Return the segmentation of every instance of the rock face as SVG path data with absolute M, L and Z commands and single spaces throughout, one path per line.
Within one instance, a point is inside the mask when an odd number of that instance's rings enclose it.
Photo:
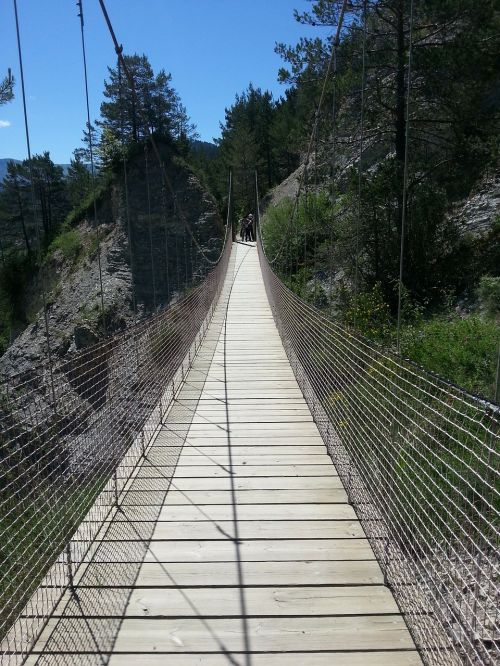
M 463 202 L 457 205 L 452 213 L 453 217 L 460 225 L 463 229 L 465 233 L 469 233 L 475 236 L 483 236 L 490 230 L 495 218 L 500 215 L 500 168 L 498 168 L 492 173 L 486 174 L 478 183 L 468 198 Z
M 60 251 L 56 252 L 45 267 L 50 279 L 45 281 L 53 287 L 47 297 L 47 318 L 51 351 L 55 362 L 64 361 L 80 350 L 146 316 L 176 299 L 183 290 L 203 278 L 212 265 L 206 259 L 216 260 L 222 246 L 224 226 L 214 201 L 188 167 L 164 149 L 164 172 L 150 155 L 147 171 L 143 153 L 129 159 L 126 192 L 123 176 L 118 170 L 108 192 L 99 203 L 98 222 L 101 252 L 97 251 L 96 230 L 91 225 L 92 213 L 75 228 L 83 246 L 77 263 L 66 261 Z M 0 360 L 0 373 L 4 380 L 20 373 L 31 375 L 35 367 L 47 364 L 47 342 L 44 315 L 42 310 L 34 322 L 25 329 L 7 350 Z M 104 322 L 101 304 L 101 275 L 103 288 Z
M 265 211 L 265 210 L 271 207 L 278 206 L 284 199 L 293 199 L 297 194 L 301 177 L 304 169 L 304 165 L 301 165 L 283 181 L 264 196 L 260 203 L 262 215 Z
M 58 276 L 57 286 L 47 296 L 47 319 L 51 352 L 56 361 L 78 350 L 82 342 L 82 332 L 78 333 L 84 326 L 96 341 L 102 334 L 102 322 L 100 304 L 100 284 L 97 252 L 86 257 L 76 269 L 69 265 L 59 252 L 52 258 L 49 269 Z M 107 232 L 101 243 L 101 264 L 106 312 L 109 308 L 110 329 L 115 331 L 132 320 L 131 299 L 132 274 L 126 260 L 125 246 L 126 238 L 119 226 L 110 227 L 100 229 Z M 0 360 L 0 371 L 5 379 L 20 373 L 29 375 L 35 366 L 45 363 L 47 354 L 47 342 L 44 315 L 42 310 L 34 323 L 28 326 L 7 350 Z M 84 243 L 92 238 L 93 232 L 87 223 L 83 223 L 78 230 Z M 122 257 L 119 269 L 108 260 L 111 253 Z

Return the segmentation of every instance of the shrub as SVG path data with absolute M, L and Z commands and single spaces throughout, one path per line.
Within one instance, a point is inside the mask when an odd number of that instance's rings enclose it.
M 490 397 L 494 396 L 497 356 L 500 337 L 500 327 L 493 321 L 486 321 L 477 316 L 472 316 L 462 319 L 457 317 L 450 319 L 437 317 L 423 323 L 417 328 L 412 326 L 403 329 L 401 337 L 401 353 L 427 369 L 444 377 L 474 393 Z
M 49 247 L 48 252 L 49 255 L 54 253 L 55 251 L 60 250 L 64 258 L 71 263 L 74 263 L 79 257 L 82 251 L 83 247 L 82 241 L 79 233 L 73 229 L 62 230 L 52 241 Z
M 389 338 L 391 327 L 391 319 L 389 307 L 384 300 L 380 283 L 377 283 L 370 291 L 366 291 L 358 294 L 356 299 L 352 293 L 348 295 L 348 304 L 343 315 L 344 321 L 347 326 L 354 328 L 365 336 L 378 341 L 382 341 Z
M 489 315 L 494 316 L 500 314 L 500 277 L 495 277 L 483 276 L 480 281 L 478 293 L 481 304 Z

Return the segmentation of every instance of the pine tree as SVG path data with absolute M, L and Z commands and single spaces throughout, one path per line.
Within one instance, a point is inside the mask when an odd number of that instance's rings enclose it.
M 88 165 L 85 163 L 82 149 L 78 149 L 74 151 L 74 156 L 70 163 L 66 177 L 66 182 L 68 199 L 71 206 L 75 207 L 81 204 L 83 200 L 91 190 L 92 183 L 91 176 Z
M 9 68 L 7 76 L 2 80 L 0 82 L 0 105 L 2 105 L 9 102 L 13 100 L 14 94 L 13 90 L 14 84 L 14 77 L 12 76 L 10 68 Z
M 28 190 L 29 186 L 22 163 L 17 163 L 10 161 L 7 165 L 7 173 L 2 182 L 2 186 L 0 192 L 0 207 L 2 210 L 2 217 L 6 220 L 9 227 L 9 235 L 15 238 L 21 231 L 26 250 L 28 254 L 31 252 L 31 237 L 33 233 L 33 229 L 29 227 L 29 194 Z
M 172 76 L 164 70 L 155 75 L 146 55 L 123 56 L 129 74 L 133 81 L 132 86 L 122 66 L 115 68 L 108 68 L 109 80 L 105 82 L 104 96 L 107 100 L 100 105 L 101 118 L 97 123 L 102 132 L 101 141 L 105 140 L 106 146 L 104 153 L 109 152 L 109 147 L 115 143 L 127 145 L 133 142 L 144 141 L 150 133 L 165 138 L 175 139 L 192 136 L 194 130 L 175 90 L 171 84 Z

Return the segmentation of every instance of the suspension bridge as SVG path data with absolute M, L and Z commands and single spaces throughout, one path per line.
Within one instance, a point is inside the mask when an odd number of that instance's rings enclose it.
M 156 309 L 158 283 L 153 285 L 155 312 L 89 346 L 67 359 L 53 356 L 50 305 L 44 292 L 45 364 L 2 381 L 0 397 L 0 523 L 1 527 L 0 620 L 1 661 L 5 666 L 187 664 L 388 666 L 449 665 L 491 666 L 500 662 L 499 595 L 499 407 L 468 393 L 329 319 L 290 290 L 280 278 L 279 261 L 287 252 L 287 232 L 276 256 L 268 258 L 261 230 L 257 176 L 255 180 L 257 243 L 237 242 L 233 233 L 233 201 L 230 183 L 226 224 L 217 257 L 207 252 L 196 227 L 183 210 L 183 200 L 153 134 L 145 132 L 152 158 L 144 163 L 146 176 L 156 168 L 161 187 L 147 187 L 146 211 L 130 197 L 129 163 L 123 157 L 123 215 L 133 267 L 134 227 L 148 220 L 152 282 L 162 261 L 169 293 L 167 197 L 184 238 L 175 247 L 178 286 L 184 271 L 184 290 Z M 152 235 L 152 200 L 156 198 L 165 227 L 159 244 Z M 304 183 L 309 165 L 316 163 L 317 112 L 305 161 Z M 101 1 L 124 78 L 130 75 L 107 13 Z M 102 319 L 105 324 L 106 277 L 99 262 Z M 335 53 L 341 29 L 341 16 L 327 77 L 335 76 Z M 83 7 L 79 2 L 83 48 Z M 94 227 L 100 243 L 96 205 Z

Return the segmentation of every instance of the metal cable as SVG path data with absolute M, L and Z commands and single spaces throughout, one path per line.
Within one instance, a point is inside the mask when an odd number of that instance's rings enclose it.
M 413 26 L 414 10 L 413 0 L 410 0 L 410 15 L 409 38 L 408 66 L 406 102 L 405 127 L 405 143 L 404 156 L 403 179 L 402 211 L 401 218 L 401 237 L 400 252 L 399 273 L 398 296 L 397 325 L 397 351 L 400 352 L 400 339 L 401 317 L 402 295 L 404 260 L 404 245 L 406 214 L 408 183 L 408 168 L 409 154 L 408 150 L 409 136 L 409 117 L 411 86 L 412 64 L 413 36 Z
M 356 225 L 356 242 L 355 265 L 354 294 L 354 315 L 355 319 L 354 324 L 356 326 L 357 309 L 359 286 L 359 270 L 360 234 L 362 211 L 362 185 L 363 163 L 364 139 L 364 122 L 365 100 L 366 72 L 366 48 L 367 26 L 367 0 L 363 0 L 363 30 L 362 53 L 361 95 L 360 118 L 360 136 L 358 166 L 358 201 Z
M 0 629 L 2 662 L 9 666 L 21 663 L 70 585 L 71 578 L 88 580 L 112 552 L 100 539 L 109 528 L 117 497 L 131 487 L 130 497 L 134 497 L 148 480 L 134 474 L 188 370 L 201 341 L 220 293 L 231 255 L 231 243 L 227 241 L 222 259 L 189 294 L 161 312 L 80 352 L 71 358 L 58 360 L 54 373 L 57 395 L 61 396 L 56 416 L 47 400 L 47 380 L 42 367 L 0 383 L 0 516 L 2 527 L 2 550 L 6 563 L 0 574 Z M 78 589 L 78 599 L 69 602 L 74 616 L 51 621 L 47 649 L 51 653 L 76 649 L 106 654 L 110 649 L 113 627 L 97 629 L 94 621 L 86 615 L 92 597 Z M 114 573 L 128 579 L 139 571 L 143 548 L 130 547 L 129 560 L 138 564 L 124 569 L 117 564 Z M 117 593 L 117 598 L 102 599 L 95 597 L 93 603 L 104 603 L 117 614 L 124 602 L 123 593 Z M 172 466 L 178 448 L 172 447 Z M 64 663 L 64 654 L 60 659 L 45 663 Z M 150 492 L 163 493 L 154 485 Z M 70 558 L 65 555 L 69 543 Z
M 404 615 L 424 662 L 433 666 L 449 663 L 492 666 L 500 660 L 500 631 L 498 578 L 500 571 L 500 408 L 469 394 L 328 319 L 298 297 L 280 281 L 266 257 L 259 236 L 259 253 L 267 292 L 287 355 L 320 431 L 390 587 Z
M 26 99 L 22 50 L 18 12 L 17 4 L 17 0 L 13 0 L 15 19 L 18 56 L 20 71 L 23 111 L 26 145 L 27 149 L 31 199 L 32 209 L 37 237 L 38 253 L 40 268 L 41 285 L 45 335 L 46 336 L 47 354 L 50 377 L 50 384 L 54 410 L 57 411 L 57 403 L 53 372 L 53 362 L 50 338 L 47 297 L 45 266 L 42 255 L 42 241 L 39 217 L 37 213 L 32 162 L 29 126 Z
M 90 163 L 93 205 L 93 225 L 95 230 L 97 243 L 97 252 L 100 292 L 100 297 L 103 332 L 105 336 L 107 332 L 106 321 L 102 267 L 101 258 L 101 242 L 98 217 L 97 209 L 96 186 L 96 180 L 92 131 L 90 112 L 86 50 L 84 23 L 83 0 L 77 0 L 78 14 L 80 21 L 80 25 L 84 78 L 87 124 Z
M 133 105 L 136 109 L 136 104 L 137 92 L 135 88 L 134 80 L 130 72 L 123 54 L 123 47 L 119 44 L 106 8 L 104 0 L 98 0 L 114 45 L 116 53 L 127 78 L 131 91 Z M 175 199 L 175 190 L 168 175 L 164 161 L 161 156 L 158 146 L 149 126 L 149 122 L 145 118 L 144 127 L 147 138 L 150 142 L 161 170 L 163 181 Z M 182 207 L 178 206 L 178 214 L 185 228 L 202 257 L 211 265 L 216 265 L 220 257 L 224 251 L 224 246 L 222 246 L 219 258 L 214 260 L 209 257 L 197 240 Z
M 156 287 L 156 274 L 154 258 L 154 249 L 153 242 L 152 223 L 151 200 L 149 169 L 147 149 L 147 144 L 144 148 L 145 164 L 146 187 L 147 195 L 148 227 L 149 237 L 151 269 L 153 296 L 153 310 L 156 311 L 157 302 Z
M 132 303 L 135 320 L 137 320 L 137 298 L 135 282 L 136 276 L 132 236 L 132 232 L 129 199 L 129 195 L 128 174 L 126 152 L 126 147 L 124 133 L 123 92 L 123 82 L 121 70 L 121 59 L 118 55 L 117 69 L 118 67 L 118 89 L 120 113 L 121 137 L 122 168 L 123 176 L 123 186 L 125 210 L 126 230 L 127 230 L 131 280 L 131 285 Z
M 344 0 L 340 11 L 336 33 L 333 41 L 332 50 L 324 78 L 318 106 L 314 115 L 314 120 L 312 129 L 304 162 L 304 167 L 299 180 L 299 185 L 294 200 L 291 213 L 285 230 L 284 231 L 282 241 L 274 257 L 268 260 L 273 266 L 281 255 L 288 237 L 291 237 L 291 229 L 294 217 L 297 212 L 300 197 L 305 177 L 305 172 L 308 166 L 312 152 L 314 143 L 314 139 L 318 126 L 320 114 L 326 94 L 328 82 L 333 67 L 335 51 L 339 43 L 344 17 L 348 4 L 348 0 Z

